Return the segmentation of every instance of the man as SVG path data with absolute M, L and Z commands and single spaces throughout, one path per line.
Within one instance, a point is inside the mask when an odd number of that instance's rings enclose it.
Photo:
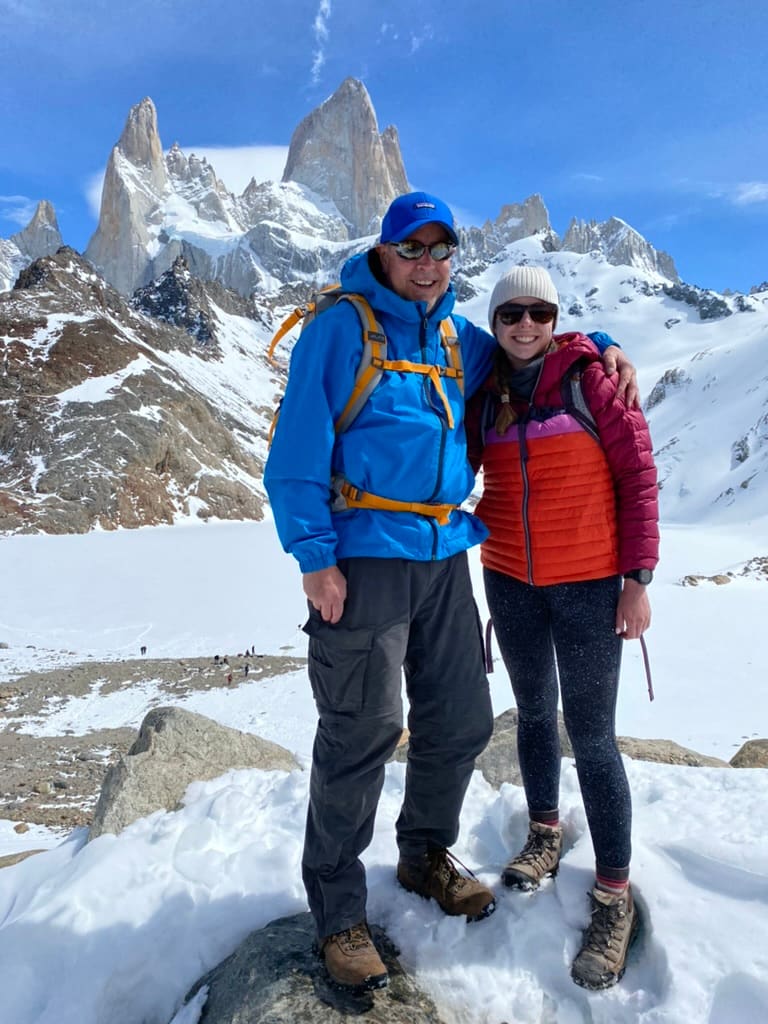
M 385 215 L 379 245 L 347 261 L 340 275 L 343 289 L 365 296 L 387 337 L 389 366 L 348 430 L 336 434 L 334 428 L 352 393 L 363 350 L 361 325 L 352 304 L 342 301 L 309 324 L 294 348 L 288 384 L 264 477 L 282 545 L 298 560 L 309 605 L 309 674 L 318 713 L 302 871 L 321 951 L 332 981 L 351 988 L 386 986 L 388 974 L 371 939 L 366 922 L 366 879 L 360 855 L 370 843 L 386 764 L 396 747 L 402 731 L 401 669 L 405 676 L 410 736 L 404 801 L 396 826 L 400 854 L 396 878 L 405 889 L 436 900 L 445 913 L 481 920 L 495 909 L 494 893 L 475 878 L 460 874 L 448 850 L 458 836 L 460 811 L 476 758 L 490 739 L 493 721 L 478 615 L 472 596 L 466 551 L 488 534 L 478 519 L 458 508 L 474 487 L 464 432 L 464 397 L 480 387 L 490 368 L 495 339 L 460 316 L 452 316 L 463 363 L 463 380 L 441 339 L 440 324 L 452 314 L 451 258 L 458 241 L 450 209 L 438 198 L 419 192 L 397 197 Z

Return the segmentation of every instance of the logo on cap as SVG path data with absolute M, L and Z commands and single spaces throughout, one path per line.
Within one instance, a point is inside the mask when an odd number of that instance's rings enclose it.
M 423 201 L 414 204 L 414 208 L 419 209 L 421 208 L 434 209 L 436 208 L 434 203 Z

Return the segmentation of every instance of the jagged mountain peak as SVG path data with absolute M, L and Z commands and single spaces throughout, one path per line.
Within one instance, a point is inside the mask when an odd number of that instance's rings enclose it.
M 58 224 L 54 207 L 48 200 L 40 200 L 37 205 L 34 214 L 25 228 L 21 231 L 11 236 L 10 241 L 17 245 L 22 254 L 32 260 L 54 253 L 63 243 Z
M 660 250 L 656 250 L 643 236 L 622 219 L 614 216 L 603 222 L 578 220 L 573 218 L 562 240 L 562 249 L 582 253 L 601 251 L 612 265 L 625 265 L 658 274 L 672 281 L 679 282 L 679 276 L 672 257 Z
M 122 308 L 124 300 L 118 291 L 109 285 L 96 271 L 87 259 L 69 246 L 61 246 L 56 252 L 33 261 L 21 271 L 11 293 L 16 298 L 24 303 L 26 308 L 42 302 L 48 312 L 74 316 L 86 311 L 110 312 Z
M 158 128 L 156 107 L 150 97 L 146 97 L 130 109 L 122 134 L 117 143 L 117 147 L 128 161 L 137 167 L 146 167 L 155 170 L 163 166 L 163 153 Z
M 131 300 L 132 307 L 160 321 L 179 327 L 192 337 L 210 354 L 211 350 L 220 351 L 217 338 L 217 320 L 214 305 L 232 314 L 259 321 L 263 319 L 263 314 L 252 300 L 246 299 L 216 282 L 204 282 L 191 273 L 187 260 L 182 256 L 178 256 L 169 269 L 156 280 L 135 292 Z
M 392 126 L 380 135 L 376 116 L 368 91 L 360 80 L 348 77 L 331 96 L 304 118 L 293 133 L 283 176 L 283 182 L 293 181 L 307 186 L 320 195 L 332 200 L 349 223 L 351 237 L 365 236 L 377 231 L 386 208 L 395 196 L 409 190 L 396 130 Z

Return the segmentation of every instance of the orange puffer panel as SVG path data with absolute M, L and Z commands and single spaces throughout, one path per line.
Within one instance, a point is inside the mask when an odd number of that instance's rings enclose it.
M 493 429 L 487 434 L 484 455 L 484 494 L 475 512 L 490 530 L 490 537 L 482 544 L 481 559 L 484 566 L 537 586 L 605 577 L 619 573 L 615 487 L 602 446 L 571 416 L 561 409 L 547 419 L 515 424 L 501 437 Z

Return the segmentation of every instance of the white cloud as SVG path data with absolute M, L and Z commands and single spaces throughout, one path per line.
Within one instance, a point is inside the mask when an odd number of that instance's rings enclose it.
M 29 223 L 36 209 L 37 201 L 21 195 L 12 195 L 6 196 L 0 195 L 0 218 L 23 227 Z
M 87 178 L 84 187 L 85 196 L 89 210 L 94 217 L 98 219 L 100 212 L 101 198 L 105 173 L 103 169 L 94 173 Z
M 200 158 L 205 157 L 214 170 L 218 178 L 235 194 L 240 194 L 254 177 L 257 182 L 268 181 L 280 181 L 284 170 L 288 152 L 288 146 L 253 145 L 237 147 L 181 147 L 187 155 L 194 154 Z
M 603 176 L 594 173 L 584 172 L 575 172 L 572 176 L 575 181 L 583 181 L 593 183 L 601 183 L 605 180 Z
M 314 20 L 313 27 L 316 43 L 316 47 L 313 53 L 313 60 L 311 70 L 312 83 L 317 84 L 320 76 L 320 72 L 325 62 L 325 45 L 330 37 L 327 23 L 331 13 L 331 0 L 321 0 Z
M 425 42 L 431 41 L 434 37 L 434 29 L 429 24 L 423 27 L 421 35 L 411 34 L 410 45 L 410 53 L 413 54 L 419 50 Z
M 740 184 L 731 197 L 733 202 L 739 205 L 747 205 L 768 202 L 768 182 L 749 182 Z

